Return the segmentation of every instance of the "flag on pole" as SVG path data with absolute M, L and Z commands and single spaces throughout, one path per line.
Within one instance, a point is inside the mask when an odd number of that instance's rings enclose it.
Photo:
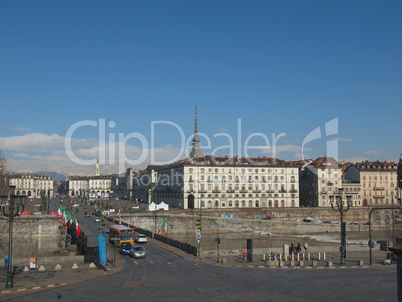
M 158 226 L 158 234 L 160 234 L 160 231 L 163 224 L 163 216 L 161 222 Z
M 168 217 L 166 217 L 164 221 L 163 226 L 165 234 L 166 237 L 167 235 L 167 225 Z
M 62 206 L 60 206 L 57 212 L 57 217 L 61 217 L 64 210 L 63 210 Z
M 78 221 L 75 217 L 76 216 L 74 216 L 76 227 L 77 239 L 80 235 L 81 231 L 79 226 Z
M 66 212 L 65 217 L 64 222 L 65 220 L 64 225 L 67 225 L 69 228 L 70 226 L 71 217 L 70 214 L 68 210 L 66 210 Z

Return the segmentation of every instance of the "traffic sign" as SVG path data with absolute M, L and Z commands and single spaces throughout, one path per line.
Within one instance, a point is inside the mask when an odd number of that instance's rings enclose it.
M 198 235 L 202 234 L 201 233 L 201 232 L 198 228 L 196 231 L 197 236 Z
M 200 239 L 202 237 L 200 236 L 202 235 L 198 234 L 197 233 L 196 238 Z

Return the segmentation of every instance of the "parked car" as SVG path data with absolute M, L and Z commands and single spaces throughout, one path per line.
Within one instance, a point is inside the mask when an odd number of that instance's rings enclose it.
M 145 250 L 140 246 L 134 246 L 130 249 L 129 256 L 130 256 L 134 258 L 145 258 Z
M 124 255 L 128 255 L 132 247 L 130 243 L 128 242 L 122 242 L 121 245 L 120 249 L 120 253 Z
M 94 222 L 97 223 L 101 222 L 100 221 L 100 219 L 101 218 L 98 217 L 94 218 Z
M 147 240 L 146 235 L 142 234 L 137 234 L 139 235 L 135 236 L 135 239 L 134 237 L 135 242 L 140 243 L 147 243 Z

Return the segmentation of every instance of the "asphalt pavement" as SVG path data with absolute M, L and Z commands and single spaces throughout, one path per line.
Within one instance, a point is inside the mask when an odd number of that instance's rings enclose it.
M 291 264 L 289 260 L 283 262 L 262 260 L 261 256 L 257 257 L 253 257 L 253 262 L 243 260 L 240 255 L 236 256 L 227 256 L 223 257 L 218 261 L 218 257 L 210 256 L 201 258 L 185 252 L 154 239 L 148 238 L 148 244 L 152 245 L 160 249 L 173 255 L 191 262 L 197 262 L 222 267 L 262 268 L 270 270 L 293 269 L 303 270 L 320 269 L 324 270 L 343 269 L 352 269 L 357 270 L 362 269 L 369 270 L 375 267 L 382 267 L 396 272 L 396 264 L 389 265 L 385 265 L 386 251 L 374 250 L 372 255 L 373 265 L 369 265 L 369 250 L 360 252 L 350 252 L 343 265 L 340 264 L 340 258 L 338 253 L 327 253 L 324 259 L 313 259 L 302 261 L 302 263 L 295 261 Z M 65 286 L 81 282 L 84 280 L 90 280 L 114 274 L 123 269 L 125 265 L 125 257 L 116 252 L 116 258 L 115 267 L 113 264 L 114 251 L 112 246 L 108 244 L 108 259 L 110 264 L 107 266 L 96 265 L 89 263 L 64 263 L 61 269 L 55 269 L 57 267 L 44 264 L 45 270 L 37 272 L 35 271 L 24 271 L 22 267 L 16 267 L 13 282 L 14 287 L 10 289 L 4 288 L 6 284 L 6 274 L 4 270 L 0 274 L 0 280 L 4 287 L 0 292 L 0 300 L 13 293 L 27 291 L 36 291 L 47 288 Z

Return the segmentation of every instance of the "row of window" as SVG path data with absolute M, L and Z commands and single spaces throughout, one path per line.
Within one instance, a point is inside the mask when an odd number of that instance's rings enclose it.
M 285 169 L 261 169 L 261 173 L 266 173 L 264 172 L 273 173 L 279 173 L 283 174 L 285 173 Z M 225 173 L 225 168 L 218 168 L 212 169 L 214 168 L 208 168 L 208 172 L 211 173 L 214 171 L 216 173 Z M 259 173 L 260 169 L 254 169 L 249 168 L 247 171 L 249 173 Z M 206 169 L 204 168 L 202 168 L 200 169 L 201 173 L 205 173 Z M 241 173 L 246 173 L 246 171 L 246 169 L 240 169 Z M 189 170 L 190 173 L 193 173 L 195 169 L 191 168 Z M 294 174 L 295 170 L 296 169 L 291 169 L 291 171 L 290 173 Z M 232 169 L 228 168 L 228 173 L 232 173 Z
M 213 207 L 218 208 L 222 208 L 226 207 L 233 208 L 231 207 L 239 208 L 241 204 L 241 208 L 247 207 L 251 208 L 256 207 L 256 208 L 263 207 L 261 208 L 270 207 L 285 207 L 285 202 L 284 200 L 278 201 L 279 200 L 274 200 L 262 201 L 261 204 L 259 200 L 254 201 L 251 200 L 247 201 L 244 200 L 240 201 L 235 201 L 221 202 L 217 200 L 213 201 L 210 200 L 205 203 L 203 200 L 202 205 L 202 207 L 213 208 Z M 296 205 L 295 201 L 293 200 L 292 199 L 290 206 L 291 207 L 295 207 Z
M 372 179 L 372 176 L 368 176 L 369 181 L 370 180 L 374 179 L 372 180 L 383 180 L 383 177 L 380 175 L 379 177 L 375 176 Z M 394 179 L 393 175 L 394 177 L 394 175 L 391 174 L 390 176 L 390 180 L 393 181 Z M 384 176 L 385 180 L 388 180 L 388 176 L 386 176 L 388 175 Z M 366 176 L 363 176 L 363 180 L 366 180 Z
M 373 191 L 363 191 L 364 195 L 364 197 L 369 196 L 394 196 L 394 192 L 392 191 L 388 192 L 390 191 L 385 191 L 385 193 L 384 195 L 384 191 L 374 191 L 374 193 L 371 192 Z
M 240 179 L 242 182 L 249 181 L 247 182 L 259 181 L 260 177 L 256 175 L 255 177 L 250 176 L 247 178 L 244 176 L 240 176 L 242 177 L 236 176 L 235 178 L 235 182 L 239 182 Z M 285 177 L 283 176 L 275 176 L 274 179 L 271 175 L 267 177 L 264 176 L 261 178 L 262 182 L 271 181 L 279 182 L 280 181 L 285 181 Z M 226 182 L 226 180 L 230 181 L 234 181 L 234 179 L 230 174 L 227 179 L 226 176 L 222 176 L 220 180 L 217 175 L 212 178 L 216 181 Z M 290 179 L 291 182 L 295 182 L 296 178 L 292 175 Z M 205 180 L 205 176 L 201 175 L 199 180 L 204 181 Z M 206 178 L 209 183 L 211 180 L 211 175 Z M 190 182 L 194 181 L 192 176 L 190 176 L 189 179 Z
M 394 187 L 394 183 L 389 184 L 387 182 L 384 187 L 383 184 L 378 185 L 376 184 L 373 185 L 373 188 L 388 188 L 388 184 L 389 185 L 389 187 L 393 188 Z M 368 182 L 368 188 L 371 188 L 372 187 L 370 182 L 369 184 Z M 363 188 L 366 188 L 366 184 L 364 183 L 362 184 Z

